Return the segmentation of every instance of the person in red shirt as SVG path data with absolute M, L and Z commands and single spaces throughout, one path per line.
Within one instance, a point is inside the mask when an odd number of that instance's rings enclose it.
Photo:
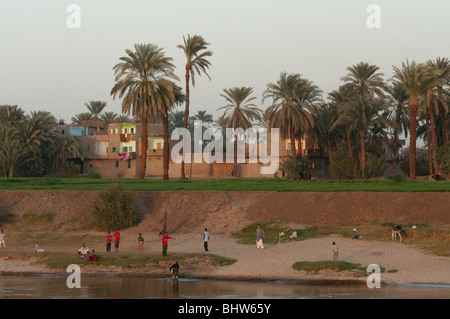
M 111 252 L 111 248 L 112 234 L 111 236 L 110 232 L 109 230 L 106 236 L 106 242 L 107 240 L 106 246 L 106 250 L 107 252 Z
M 95 250 L 92 250 L 92 254 L 90 255 L 88 259 L 90 260 L 88 261 L 91 261 L 96 262 L 98 258 L 95 252 Z
M 117 231 L 113 234 L 115 245 L 115 250 L 117 253 L 119 249 L 120 235 L 119 230 L 115 230 Z
M 165 232 L 163 237 L 162 238 L 162 256 L 166 257 L 167 255 L 168 239 L 174 239 L 175 241 L 175 238 L 169 237 L 167 232 Z

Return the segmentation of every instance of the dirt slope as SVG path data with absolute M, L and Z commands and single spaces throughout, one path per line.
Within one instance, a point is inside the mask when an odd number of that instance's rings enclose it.
M 136 205 L 144 218 L 139 227 L 144 227 L 150 231 L 158 231 L 162 229 L 161 222 L 164 212 L 168 212 L 168 222 L 171 232 L 186 233 L 201 233 L 205 227 L 211 229 L 217 234 L 229 234 L 239 230 L 246 225 L 258 221 L 278 221 L 302 225 L 341 224 L 349 224 L 375 220 L 402 224 L 417 223 L 426 223 L 431 225 L 450 226 L 450 193 L 399 193 L 355 192 L 327 193 L 279 192 L 229 192 L 207 191 L 168 191 L 166 192 L 132 192 Z M 3 225 L 5 229 L 9 227 L 27 227 L 24 216 L 38 216 L 43 213 L 53 215 L 52 223 L 43 225 L 54 229 L 89 229 L 95 227 L 90 211 L 97 194 L 93 191 L 0 191 L 0 215 L 9 214 L 15 222 Z M 35 222 L 32 227 L 38 227 Z

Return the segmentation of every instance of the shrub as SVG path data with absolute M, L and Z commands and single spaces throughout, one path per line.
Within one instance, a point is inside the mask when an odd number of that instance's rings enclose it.
M 310 163 L 307 157 L 300 154 L 296 156 L 294 163 L 294 157 L 290 156 L 280 164 L 281 169 L 285 172 L 286 178 L 292 181 L 293 180 L 309 179 L 310 173 Z
M 122 229 L 136 225 L 140 222 L 140 218 L 134 205 L 132 196 L 128 192 L 124 191 L 123 186 L 119 184 L 112 184 L 109 188 L 99 193 L 98 197 L 94 204 L 93 210 L 93 214 L 98 224 L 99 228 L 106 230 L 109 229 Z
M 416 151 L 416 176 L 428 176 L 429 174 L 428 155 L 427 151 L 426 146 L 415 149 L 417 150 Z M 409 176 L 410 172 L 409 163 L 409 157 L 407 156 L 406 158 L 400 161 L 399 165 L 402 172 L 405 176 Z M 405 148 L 404 150 L 404 154 L 409 154 L 409 148 Z
M 442 174 L 450 174 L 450 143 L 447 143 L 439 149 L 439 150 L 436 157 L 438 164 L 439 169 Z
M 330 154 L 330 165 L 329 169 L 330 171 L 330 175 L 335 179 L 346 179 L 350 177 L 351 175 L 351 160 L 349 156 L 345 151 L 339 150 Z
M 398 174 L 397 174 L 393 177 L 393 181 L 397 183 L 403 182 L 404 181 L 404 177 L 402 175 Z

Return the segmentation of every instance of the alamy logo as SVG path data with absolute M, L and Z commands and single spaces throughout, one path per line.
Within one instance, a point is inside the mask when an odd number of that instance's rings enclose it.
M 367 278 L 366 282 L 368 288 L 381 288 L 381 270 L 379 265 L 375 264 L 372 264 L 368 266 L 366 271 L 370 274 Z
M 66 21 L 66 24 L 69 29 L 72 29 L 77 28 L 77 29 L 81 28 L 81 9 L 79 5 L 77 4 L 70 4 L 69 6 L 68 4 L 66 11 L 69 15 Z
M 268 151 L 267 128 L 251 127 L 244 131 L 242 128 L 226 128 L 224 133 L 220 127 L 206 126 L 200 121 L 194 121 L 193 138 L 189 130 L 182 128 L 175 128 L 172 133 L 171 140 L 180 140 L 173 147 L 171 151 L 171 158 L 174 163 L 180 163 L 183 161 L 186 163 L 200 163 L 205 162 L 209 164 L 214 163 L 235 163 L 255 163 L 270 164 L 261 166 L 260 171 L 261 174 L 273 174 L 278 170 L 279 162 L 279 128 L 270 128 L 270 156 Z M 246 144 L 248 147 L 248 157 L 246 154 Z M 235 144 L 237 150 L 235 155 Z
M 65 271 L 71 273 L 68 277 L 66 281 L 67 287 L 71 289 L 74 288 L 81 288 L 81 270 L 79 265 L 74 264 L 70 264 Z

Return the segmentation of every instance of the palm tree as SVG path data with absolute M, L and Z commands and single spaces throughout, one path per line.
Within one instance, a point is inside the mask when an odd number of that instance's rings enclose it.
M 358 178 L 356 167 L 355 168 L 356 163 L 352 147 L 352 143 L 350 127 L 352 123 L 352 113 L 351 102 L 353 97 L 353 93 L 352 89 L 347 86 L 341 86 L 337 89 L 329 93 L 329 97 L 334 104 L 335 102 L 337 109 L 337 114 L 334 122 L 331 127 L 332 130 L 337 129 L 340 125 L 345 127 L 347 146 L 348 151 L 351 162 L 352 169 L 354 178 Z
M 73 119 L 71 119 L 74 124 L 76 124 L 80 125 L 87 121 L 91 120 L 93 119 L 92 114 L 93 113 L 87 112 L 81 112 L 83 113 L 76 114 L 76 115 L 71 118 Z
M 104 109 L 107 105 L 108 104 L 104 101 L 91 101 L 84 103 L 84 104 L 91 114 L 93 119 L 98 119 L 100 114 Z
M 105 112 L 100 115 L 100 118 L 103 122 L 105 126 L 107 126 L 112 123 L 116 122 L 118 119 L 118 114 L 114 112 Z
M 393 163 L 392 176 L 396 176 L 395 175 L 397 156 L 397 146 L 399 138 L 399 135 L 403 133 L 407 136 L 409 128 L 409 116 L 408 112 L 407 103 L 408 97 L 404 88 L 395 83 L 387 87 L 388 97 L 387 95 L 387 100 L 391 107 L 386 114 L 386 116 L 393 124 L 393 144 L 392 148 L 393 152 Z
M 194 120 L 196 120 L 201 121 L 205 123 L 212 122 L 213 120 L 213 118 L 211 114 L 208 114 L 206 110 L 198 110 L 196 115 L 193 116 Z
M 379 72 L 379 67 L 375 65 L 368 65 L 370 64 L 365 62 L 361 62 L 358 64 L 347 68 L 349 73 L 340 80 L 346 82 L 345 86 L 346 86 L 358 95 L 362 96 L 366 94 L 370 94 L 372 96 L 376 95 L 381 98 L 385 97 L 384 96 L 383 89 L 385 85 L 382 77 L 384 74 Z
M 126 49 L 127 56 L 121 57 L 121 62 L 114 66 L 115 78 L 116 83 L 111 92 L 115 100 L 116 96 L 123 98 L 122 105 L 122 113 L 131 114 L 139 118 L 142 126 L 140 167 L 138 179 L 143 180 L 145 178 L 147 151 L 148 146 L 147 129 L 148 117 L 155 116 L 159 113 L 158 107 L 162 97 L 156 92 L 168 92 L 172 91 L 172 83 L 170 79 L 178 80 L 174 73 L 175 67 L 172 63 L 172 58 L 165 56 L 161 48 L 153 44 L 135 44 L 135 51 Z
M 79 157 L 82 155 L 81 146 L 81 142 L 80 137 L 69 134 L 64 135 L 60 134 L 57 138 L 56 142 L 60 153 L 61 159 L 61 173 L 64 175 L 68 156 Z
M 24 111 L 16 105 L 0 105 L 0 126 L 5 127 L 10 127 L 16 124 L 17 122 L 22 120 L 24 116 Z
M 374 127 L 382 128 L 388 126 L 388 120 L 382 116 L 382 112 L 385 111 L 385 102 L 381 99 L 374 99 L 369 95 L 367 94 L 361 97 L 358 97 L 352 101 L 351 106 L 352 111 L 351 114 L 352 124 L 350 125 L 350 129 L 358 133 L 360 138 L 361 152 L 361 175 L 364 180 L 366 177 L 366 137 L 369 130 Z
M 427 61 L 427 65 L 433 68 L 437 71 L 439 79 L 436 84 L 437 102 L 438 103 L 437 108 L 443 124 L 445 142 L 447 143 L 450 141 L 449 138 L 447 115 L 449 113 L 449 109 L 447 103 L 448 98 L 448 94 L 445 94 L 443 87 L 446 85 L 448 87 L 450 79 L 450 60 L 446 58 L 441 58 L 439 57 L 434 60 Z
M 400 68 L 393 66 L 394 73 L 393 78 L 396 83 L 403 88 L 408 96 L 410 121 L 410 141 L 409 152 L 410 174 L 411 179 L 416 179 L 416 140 L 417 118 L 419 103 L 430 81 L 431 76 L 427 73 L 424 65 L 419 63 L 419 64 L 414 61 L 411 62 L 407 61 L 406 63 L 402 63 L 402 67 Z
M 186 88 L 186 99 L 184 119 L 184 128 L 187 129 L 189 117 L 190 97 L 190 80 L 192 83 L 193 87 L 195 87 L 195 72 L 200 76 L 203 72 L 210 80 L 210 77 L 206 71 L 211 64 L 206 58 L 212 56 L 212 52 L 207 50 L 207 48 L 210 44 L 206 42 L 202 36 L 197 35 L 191 36 L 189 34 L 187 39 L 183 36 L 184 45 L 178 45 L 177 47 L 183 50 L 187 59 L 187 62 L 185 66 L 186 74 L 185 72 Z M 183 180 L 185 177 L 185 171 L 184 154 L 181 167 L 181 173 Z
M 253 93 L 253 88 L 249 87 L 235 87 L 231 88 L 223 89 L 224 94 L 219 94 L 226 100 L 228 104 L 218 109 L 219 110 L 224 110 L 222 117 L 224 126 L 230 128 L 242 128 L 244 131 L 252 126 L 254 121 L 258 121 L 262 119 L 262 112 L 255 104 L 251 103 L 257 97 L 250 97 Z M 237 144 L 238 136 L 236 136 L 234 142 L 234 159 L 233 176 L 237 176 Z
M 314 119 L 309 111 L 311 111 L 310 104 L 318 97 L 319 93 L 318 89 L 310 82 L 302 78 L 300 74 L 288 74 L 284 71 L 275 85 L 273 82 L 268 84 L 266 89 L 263 94 L 263 103 L 268 97 L 273 100 L 272 104 L 267 110 L 270 121 L 271 127 L 278 127 L 281 135 L 285 138 L 290 138 L 291 144 L 291 154 L 295 161 L 296 156 L 295 139 L 304 129 L 313 125 Z
M 161 101 L 160 115 L 162 113 L 163 121 L 163 136 L 164 140 L 163 157 L 163 179 L 168 181 L 169 177 L 169 168 L 170 158 L 169 153 L 170 149 L 169 138 L 169 119 L 171 110 L 175 107 L 185 102 L 185 96 L 182 92 L 180 87 L 179 87 L 174 84 L 171 91 L 164 92 L 160 92 L 161 96 L 162 95 L 167 97 Z

